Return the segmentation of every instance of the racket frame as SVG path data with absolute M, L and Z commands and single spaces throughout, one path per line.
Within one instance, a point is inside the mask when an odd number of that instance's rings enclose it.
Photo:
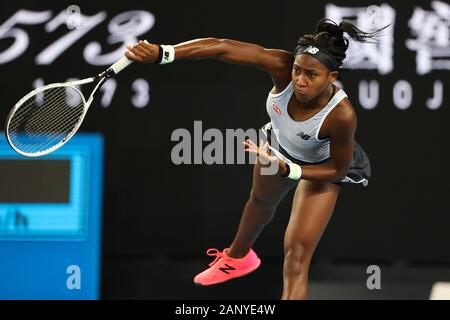
M 50 153 L 58 149 L 68 142 L 71 138 L 78 130 L 81 125 L 97 91 L 109 78 L 117 74 L 131 63 L 133 62 L 125 57 L 123 57 L 103 72 L 95 76 L 85 79 L 61 83 L 52 83 L 36 89 L 30 92 L 17 102 L 8 114 L 5 129 L 5 133 L 8 144 L 18 153 L 26 157 L 39 157 Z M 57 144 L 45 150 L 36 152 L 25 152 L 17 148 L 10 139 L 9 134 L 9 125 L 11 120 L 15 113 L 27 100 L 41 92 L 55 87 L 70 87 L 78 92 L 82 99 L 83 103 L 83 112 L 77 124 L 69 134 Z M 98 81 L 97 85 L 95 86 L 87 101 L 82 92 L 76 87 L 81 85 L 95 82 Z

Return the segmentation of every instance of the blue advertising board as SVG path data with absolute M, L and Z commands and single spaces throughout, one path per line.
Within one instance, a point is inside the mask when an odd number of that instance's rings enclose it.
M 26 158 L 13 152 L 2 135 L 0 141 L 0 299 L 99 299 L 99 275 L 100 271 L 102 178 L 103 164 L 103 140 L 102 135 L 79 133 L 63 147 L 50 155 L 38 158 Z

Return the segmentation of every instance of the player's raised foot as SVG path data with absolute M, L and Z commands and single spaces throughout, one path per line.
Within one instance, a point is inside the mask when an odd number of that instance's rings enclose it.
M 212 248 L 207 250 L 207 255 L 211 256 L 215 256 L 215 260 L 209 264 L 209 268 L 195 276 L 194 281 L 195 284 L 205 286 L 217 284 L 236 278 L 241 277 L 257 269 L 260 265 L 261 261 L 253 250 L 251 248 L 246 256 L 236 259 L 232 258 L 227 255 L 229 248 L 224 249 L 222 253 L 216 249 Z

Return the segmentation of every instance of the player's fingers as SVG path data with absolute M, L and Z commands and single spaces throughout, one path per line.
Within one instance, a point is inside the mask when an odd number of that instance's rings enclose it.
M 142 49 L 139 43 L 140 42 L 138 42 L 133 45 L 128 45 L 126 46 L 128 50 L 135 52 L 142 52 Z
M 253 153 L 257 155 L 259 154 L 259 151 L 252 149 L 246 149 L 245 151 Z
M 127 51 L 126 53 L 125 51 L 125 56 L 129 59 L 135 61 L 142 61 L 143 59 L 139 56 L 135 55 L 133 52 L 129 51 Z
M 252 140 L 248 139 L 246 141 L 248 142 L 250 146 L 258 148 L 258 147 Z
M 138 43 L 136 44 L 132 47 L 132 51 L 135 53 L 145 57 L 146 55 L 147 57 L 147 53 L 145 49 L 143 49 L 143 47 Z
M 132 60 L 136 59 L 135 58 L 133 54 L 128 51 L 126 51 L 124 55 L 129 59 Z
M 244 151 L 254 150 L 258 151 L 252 147 L 250 147 L 247 145 L 244 146 Z
M 263 139 L 260 139 L 260 149 L 263 151 L 268 152 L 268 143 L 267 140 L 265 144 L 263 140 Z
M 139 40 L 139 44 L 142 49 L 149 53 L 151 53 L 155 51 L 155 45 L 150 44 L 147 40 Z
M 139 50 L 147 55 L 151 55 L 152 51 L 150 46 L 150 48 L 145 45 L 144 41 L 140 40 L 139 40 L 138 44 L 140 45 L 137 47 Z
M 144 60 L 147 58 L 147 55 L 144 53 L 140 51 L 135 48 L 129 48 L 129 51 L 136 56 L 136 57 L 141 59 Z
M 263 144 L 261 148 L 263 150 L 267 152 L 269 151 L 269 144 L 266 140 L 266 143 L 263 143 L 262 139 L 261 142 Z

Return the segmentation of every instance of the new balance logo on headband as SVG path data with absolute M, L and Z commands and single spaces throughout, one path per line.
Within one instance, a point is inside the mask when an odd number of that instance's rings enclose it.
M 316 54 L 319 50 L 319 49 L 313 46 L 309 46 L 302 52 L 307 52 L 311 54 Z
M 301 137 L 302 139 L 307 140 L 311 137 L 310 136 L 306 134 L 302 131 L 296 134 L 296 135 Z

